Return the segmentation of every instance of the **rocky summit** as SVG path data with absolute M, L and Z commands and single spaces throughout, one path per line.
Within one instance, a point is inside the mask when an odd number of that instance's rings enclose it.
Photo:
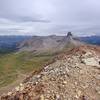
M 81 46 L 72 49 L 57 56 L 55 58 L 53 62 L 45 66 L 44 67 L 41 71 L 34 75 L 32 75 L 22 82 L 24 83 L 19 83 L 21 84 L 13 89 L 13 90 L 8 92 L 8 94 L 5 94 L 1 96 L 1 100 L 100 100 L 100 47 L 92 46 Z

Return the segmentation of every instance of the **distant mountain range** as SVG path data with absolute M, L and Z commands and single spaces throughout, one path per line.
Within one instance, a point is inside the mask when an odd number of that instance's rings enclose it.
M 91 36 L 87 37 L 80 37 L 80 40 L 90 44 L 100 45 L 100 36 Z
M 77 39 L 74 39 L 73 34 L 72 36 L 71 32 L 68 32 L 67 36 L 61 37 L 63 36 L 54 36 L 56 35 L 50 36 L 44 36 L 40 37 L 42 36 L 37 37 L 39 36 L 33 37 L 31 39 L 23 41 L 24 42 L 20 43 L 18 47 L 19 51 L 30 51 L 36 53 L 48 53 L 59 52 L 67 48 L 68 47 L 78 46 L 84 44 L 82 43 Z
M 52 49 L 56 48 L 57 50 L 56 45 L 58 48 L 58 46 L 60 43 L 64 45 L 66 45 L 62 42 L 66 41 L 66 36 L 60 36 L 53 35 L 49 36 L 0 36 L 0 52 L 5 52 L 3 53 L 15 50 L 19 48 L 21 49 L 19 50 L 23 50 L 23 49 L 25 50 L 28 46 L 30 51 L 32 49 L 35 51 L 34 47 L 35 48 L 43 48 L 45 47 L 46 49 L 49 48 L 47 49 L 54 48 Z M 91 36 L 87 37 L 78 37 L 74 39 L 79 39 L 81 41 L 91 44 L 100 45 L 100 36 Z M 40 44 L 45 43 L 42 45 Z M 68 42 L 68 37 L 67 40 Z M 71 41 L 72 43 L 72 40 Z M 43 46 L 44 44 L 44 47 Z
M 16 48 L 17 44 L 27 39 L 31 38 L 31 36 L 0 36 L 0 53 L 4 53 L 14 51 L 12 50 L 16 50 Z

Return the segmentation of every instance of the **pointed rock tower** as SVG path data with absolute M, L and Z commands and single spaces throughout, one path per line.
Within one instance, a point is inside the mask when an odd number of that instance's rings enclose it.
M 68 43 L 73 41 L 73 36 L 71 32 L 68 32 L 66 37 L 64 38 L 64 42 L 68 42 Z
M 61 49 L 62 49 L 65 48 L 63 49 L 70 48 L 71 48 L 82 45 L 83 43 L 79 41 L 79 40 L 74 38 L 71 32 L 68 32 L 66 38 L 65 36 L 61 42 L 58 47 Z

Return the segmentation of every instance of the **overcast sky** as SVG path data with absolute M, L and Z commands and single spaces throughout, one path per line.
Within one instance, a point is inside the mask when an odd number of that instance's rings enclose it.
M 72 31 L 75 35 L 95 35 L 93 34 L 99 35 L 100 33 L 100 0 L 0 0 L 0 35 L 23 35 L 47 35 L 54 34 L 63 35 L 67 33 L 68 31 Z

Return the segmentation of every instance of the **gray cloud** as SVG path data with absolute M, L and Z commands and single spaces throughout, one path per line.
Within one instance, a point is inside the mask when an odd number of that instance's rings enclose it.
M 87 35 L 90 34 L 95 34 L 99 35 L 100 31 L 99 26 L 100 28 L 100 20 L 99 22 L 100 14 L 100 10 L 99 12 L 100 6 L 100 0 L 0 0 L 0 34 L 27 34 L 31 35 L 34 34 L 39 35 L 58 34 L 64 34 L 69 31 L 71 31 L 77 35 L 83 35 L 83 33 Z
M 19 16 L 15 17 L 17 16 L 14 17 L 9 19 L 16 22 L 36 22 L 45 23 L 49 23 L 51 21 L 44 19 L 42 19 L 40 18 L 41 19 L 37 18 L 39 19 L 35 18 L 26 16 L 22 16 L 18 17 Z

